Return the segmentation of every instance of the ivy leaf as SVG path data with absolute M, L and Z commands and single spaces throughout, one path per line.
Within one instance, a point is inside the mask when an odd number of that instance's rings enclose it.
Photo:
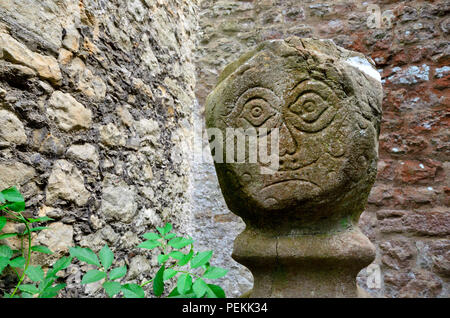
M 160 297 L 164 290 L 164 276 L 165 266 L 163 265 L 157 272 L 153 281 L 153 291 L 155 295 L 155 296 Z
M 126 266 L 122 266 L 122 267 L 115 268 L 110 271 L 109 276 L 110 280 L 113 280 L 118 279 L 126 275 L 127 271 L 127 267 Z
M 24 257 L 20 256 L 12 260 L 10 260 L 9 265 L 12 267 L 17 268 L 21 268 L 25 265 L 26 261 Z
M 114 254 L 106 244 L 100 251 L 99 253 L 99 257 L 102 264 L 106 271 L 107 270 L 108 270 L 112 264 L 112 263 L 114 259 Z
M 79 259 L 80 260 L 85 262 L 89 264 L 100 266 L 100 264 L 98 259 L 96 255 L 91 249 L 87 248 L 75 247 L 71 247 L 70 250 L 70 255 Z
M 42 253 L 47 254 L 53 254 L 53 253 L 48 247 L 44 246 L 32 246 L 31 249 L 33 251 Z
M 178 277 L 177 285 L 177 289 L 179 293 L 183 295 L 185 294 L 191 289 L 192 285 L 192 278 L 190 274 L 183 274 Z
M 165 281 L 170 279 L 176 275 L 179 272 L 173 269 L 169 268 L 164 271 L 164 273 L 163 280 Z
M 206 291 L 208 298 L 226 298 L 225 292 L 224 291 L 220 286 L 212 284 L 208 284 L 207 287 L 208 287 Z
M 31 294 L 35 294 L 39 293 L 39 289 L 34 285 L 30 284 L 23 284 L 19 286 L 19 289 L 24 292 Z
M 193 241 L 192 239 L 188 239 L 181 237 L 175 237 L 168 242 L 168 245 L 176 249 L 180 249 L 193 243 Z
M 44 278 L 44 272 L 41 267 L 42 266 L 29 266 L 25 272 L 25 273 L 31 280 L 35 282 L 42 281 Z
M 111 281 L 106 281 L 102 285 L 109 297 L 112 297 L 120 292 L 122 287 L 120 283 Z
M 150 233 L 152 232 L 143 234 L 143 237 L 148 240 L 156 240 L 161 238 L 161 236 L 156 233 Z
M 198 253 L 195 257 L 194 256 L 190 262 L 191 266 L 191 268 L 197 268 L 205 264 L 211 259 L 213 253 L 212 249 L 211 251 L 207 251 Z
M 169 258 L 169 255 L 160 254 L 159 256 L 158 254 L 158 263 L 161 264 L 165 263 Z
M 148 240 L 150 241 L 145 241 L 138 245 L 138 247 L 148 249 L 152 249 L 156 247 L 161 246 L 161 243 L 158 241 L 152 241 Z
M 3 228 L 6 224 L 7 220 L 5 216 L 0 216 L 0 230 L 4 229 Z
M 206 292 L 208 287 L 206 283 L 201 279 L 197 279 L 194 283 L 192 287 L 193 287 L 193 290 L 197 297 L 200 298 L 204 296 Z
M 11 202 L 24 202 L 24 198 L 21 193 L 20 193 L 16 187 L 12 187 L 1 191 L 1 192 L 5 200 Z
M 81 283 L 82 284 L 86 284 L 95 282 L 100 280 L 106 277 L 106 273 L 102 271 L 96 270 L 95 269 L 87 272 L 86 273 L 83 277 Z
M 227 274 L 229 270 L 223 268 L 210 266 L 205 272 L 203 276 L 203 278 L 212 279 L 217 279 L 223 277 Z
M 121 291 L 123 292 L 125 298 L 145 298 L 145 293 L 141 286 L 140 286 L 136 284 L 126 284 L 121 287 Z

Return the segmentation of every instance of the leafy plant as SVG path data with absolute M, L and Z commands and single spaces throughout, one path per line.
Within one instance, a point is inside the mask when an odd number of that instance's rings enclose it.
M 16 274 L 18 278 L 18 282 L 11 294 L 5 294 L 4 297 L 14 298 L 21 297 L 27 298 L 37 296 L 35 297 L 46 298 L 55 297 L 59 291 L 67 285 L 63 284 L 55 284 L 57 272 L 66 268 L 71 262 L 71 258 L 64 257 L 57 261 L 51 270 L 45 275 L 41 266 L 31 266 L 31 258 L 32 252 L 36 252 L 48 254 L 54 253 L 45 246 L 32 245 L 32 233 L 46 229 L 46 227 L 33 227 L 34 222 L 35 223 L 53 220 L 49 217 L 31 218 L 24 217 L 22 213 L 25 209 L 25 202 L 23 197 L 16 187 L 11 187 L 0 192 L 0 211 L 3 211 L 5 215 L 0 215 L 0 231 L 3 229 L 8 221 L 18 223 L 24 224 L 25 228 L 23 232 L 8 233 L 0 234 L 0 240 L 17 236 L 20 240 L 20 247 L 17 251 L 12 249 L 7 245 L 0 245 L 0 274 L 9 266 Z M 31 284 L 22 284 L 27 276 L 33 283 Z
M 48 217 L 26 218 L 21 214 L 25 209 L 24 198 L 16 188 L 12 187 L 0 192 L 0 211 L 6 215 L 0 215 L 0 232 L 8 221 L 24 224 L 25 228 L 23 232 L 0 234 L 0 240 L 17 236 L 20 240 L 20 250 L 13 250 L 7 245 L 0 245 L 0 275 L 8 266 L 15 272 L 18 278 L 18 282 L 11 294 L 4 293 L 4 297 L 15 298 L 21 297 L 26 298 L 32 297 L 47 298 L 56 297 L 59 291 L 65 287 L 66 283 L 57 283 L 57 273 L 67 268 L 72 262 L 73 258 L 97 267 L 85 273 L 80 284 L 87 284 L 102 281 L 102 286 L 109 298 L 121 294 L 126 298 L 143 298 L 147 295 L 144 289 L 146 285 L 152 284 L 153 294 L 158 297 L 163 295 L 165 287 L 165 282 L 171 279 L 177 279 L 176 287 L 169 293 L 167 297 L 182 298 L 225 298 L 225 293 L 220 286 L 208 283 L 207 281 L 224 277 L 229 270 L 209 265 L 214 251 L 195 252 L 192 238 L 185 238 L 172 232 L 172 226 L 169 222 L 162 228 L 157 228 L 158 232 L 146 233 L 142 236 L 146 240 L 137 247 L 150 250 L 158 248 L 161 252 L 157 258 L 160 266 L 154 278 L 141 284 L 119 282 L 127 273 L 127 266 L 113 267 L 115 255 L 106 244 L 97 254 L 88 248 L 76 247 L 70 247 L 70 257 L 63 257 L 57 260 L 51 269 L 45 274 L 41 266 L 31 266 L 31 256 L 33 252 L 52 254 L 51 250 L 44 246 L 32 245 L 32 232 L 48 229 L 42 226 L 32 227 L 36 223 L 54 220 Z M 31 283 L 24 284 L 26 276 Z
M 158 256 L 158 262 L 160 266 L 154 278 L 141 284 L 127 283 L 122 285 L 118 280 L 127 274 L 126 266 L 112 268 L 114 254 L 106 244 L 97 255 L 88 248 L 74 247 L 70 249 L 70 256 L 97 267 L 87 272 L 82 279 L 82 284 L 87 284 L 104 280 L 102 285 L 109 298 L 122 293 L 125 298 L 144 298 L 146 293 L 143 287 L 152 283 L 152 290 L 154 295 L 160 297 L 164 292 L 166 281 L 177 277 L 176 287 L 169 293 L 168 297 L 187 298 L 199 298 L 203 297 L 214 298 L 225 298 L 225 293 L 219 285 L 209 284 L 204 280 L 221 278 L 227 274 L 228 270 L 218 267 L 211 266 L 209 262 L 214 251 L 194 252 L 193 239 L 180 236 L 172 232 L 172 225 L 168 223 L 162 228 L 157 227 L 158 233 L 146 233 L 142 236 L 147 240 L 138 245 L 138 247 L 151 250 L 157 248 L 162 251 Z M 189 265 L 190 269 L 183 269 Z M 188 251 L 183 252 L 188 247 Z

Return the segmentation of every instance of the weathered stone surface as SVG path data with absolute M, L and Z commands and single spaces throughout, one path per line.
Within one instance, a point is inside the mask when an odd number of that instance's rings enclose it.
M 59 128 L 65 131 L 70 131 L 80 129 L 86 129 L 90 128 L 92 121 L 92 111 L 80 103 L 68 93 L 64 93 L 60 91 L 55 91 L 49 99 L 47 111 L 48 116 L 55 121 Z
M 86 161 L 95 168 L 98 167 L 99 163 L 99 157 L 98 152 L 95 146 L 91 144 L 87 144 L 77 145 L 73 145 L 68 149 L 66 154 L 68 158 L 79 160 Z
M 126 144 L 126 140 L 124 135 L 123 134 L 113 123 L 109 123 L 109 124 L 99 127 L 100 139 L 103 144 L 110 146 L 123 146 Z
M 136 193 L 134 187 L 124 186 L 108 186 L 103 189 L 102 197 L 102 201 L 101 205 L 100 210 L 103 215 L 107 220 L 120 221 L 125 223 L 129 223 L 132 221 L 137 209 L 136 198 Z
M 48 80 L 54 84 L 58 85 L 61 84 L 62 76 L 57 60 L 51 56 L 45 56 L 31 51 L 26 46 L 19 42 L 9 35 L 4 33 L 0 33 L 0 47 L 4 59 L 11 62 L 24 65 L 36 71 L 41 78 Z
M 46 203 L 50 205 L 56 204 L 60 200 L 72 202 L 79 206 L 85 205 L 90 197 L 90 193 L 85 188 L 83 175 L 80 172 L 73 164 L 65 160 L 59 160 L 54 163 L 51 175 L 50 175 L 46 189 Z
M 17 117 L 16 115 L 9 111 L 0 108 L 0 147 L 10 146 L 14 144 L 19 145 L 26 143 L 27 138 L 24 127 L 21 121 Z
M 14 186 L 18 187 L 20 189 L 22 185 L 28 183 L 36 174 L 35 169 L 24 164 L 19 162 L 9 163 L 0 162 L 0 189 L 8 188 Z
M 231 211 L 245 219 L 246 229 L 235 241 L 233 257 L 252 271 L 255 281 L 252 297 L 329 297 L 356 296 L 356 274 L 374 260 L 374 247 L 359 230 L 356 225 L 376 176 L 377 154 L 382 92 L 380 76 L 371 63 L 361 54 L 338 47 L 331 41 L 292 37 L 285 40 L 269 41 L 264 42 L 226 67 L 220 76 L 216 87 L 206 99 L 206 127 L 220 130 L 226 141 L 213 132 L 209 131 L 216 141 L 211 144 L 215 152 L 215 167 L 225 200 Z M 236 139 L 227 137 L 229 128 L 251 131 L 245 134 L 254 137 L 258 145 L 239 145 Z M 259 148 L 256 156 L 252 158 L 250 152 L 261 146 L 261 140 L 270 145 L 270 161 L 262 159 L 268 150 Z M 237 164 L 235 152 L 228 156 L 230 146 L 244 154 Z M 276 273 L 281 265 L 286 277 L 280 278 Z
M 74 246 L 73 235 L 73 230 L 72 226 L 64 224 L 60 222 L 54 222 L 49 225 L 47 230 L 40 232 L 33 241 L 34 245 L 43 245 L 48 247 L 53 253 L 51 259 L 47 259 L 43 254 L 39 255 L 40 257 L 36 254 L 33 260 L 35 264 L 39 264 L 44 265 L 49 262 L 53 262 L 63 256 L 68 255 L 69 248 Z

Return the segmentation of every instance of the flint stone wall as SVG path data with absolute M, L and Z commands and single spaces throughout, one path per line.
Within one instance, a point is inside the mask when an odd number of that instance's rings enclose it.
M 49 258 L 35 258 L 36 262 L 49 266 L 59 256 L 67 253 L 70 246 L 79 245 L 99 251 L 106 243 L 113 249 L 120 265 L 127 265 L 129 273 L 125 280 L 139 282 L 154 276 L 157 269 L 157 257 L 135 246 L 142 241 L 140 235 L 170 221 L 178 232 L 188 233 L 191 222 L 191 205 L 189 146 L 194 104 L 195 69 L 191 52 L 195 47 L 196 21 L 195 1 L 163 0 L 98 1 L 84 0 L 1 0 L 0 8 L 0 189 L 15 185 L 25 194 L 28 215 L 52 217 L 55 221 L 49 229 L 36 236 L 35 243 L 46 245 L 57 253 Z M 98 284 L 80 286 L 81 276 L 88 268 L 75 263 L 69 267 L 63 275 L 68 284 L 61 297 L 101 296 Z M 0 289 L 8 286 L 8 277 L 0 278 Z

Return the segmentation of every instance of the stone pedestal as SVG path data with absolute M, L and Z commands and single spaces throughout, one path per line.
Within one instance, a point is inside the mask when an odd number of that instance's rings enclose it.
M 381 112 L 382 90 L 380 77 L 372 62 L 359 53 L 337 47 L 331 40 L 302 39 L 294 37 L 284 40 L 266 41 L 225 68 L 206 102 L 206 121 L 218 178 L 226 203 L 232 212 L 242 217 L 247 229 L 236 238 L 233 258 L 250 269 L 256 282 L 249 297 L 356 297 L 356 274 L 373 261 L 375 254 L 373 246 L 357 227 L 359 217 L 363 210 L 377 173 L 378 141 Z
M 362 234 L 358 228 L 353 228 L 340 232 L 324 234 L 293 236 L 271 236 L 248 228 L 236 238 L 232 257 L 251 271 L 254 278 L 254 288 L 246 297 L 266 298 L 291 297 L 357 297 L 356 278 L 359 271 L 371 263 L 375 256 L 375 248 L 367 238 Z

